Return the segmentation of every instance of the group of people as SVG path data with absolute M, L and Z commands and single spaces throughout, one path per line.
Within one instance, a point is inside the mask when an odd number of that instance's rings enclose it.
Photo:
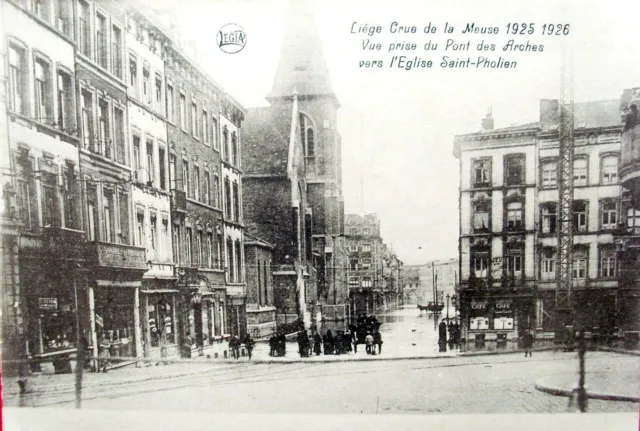
M 275 335 L 272 335 L 269 339 L 269 345 L 270 349 L 269 356 L 285 356 L 286 352 L 286 338 L 284 333 L 279 333 Z
M 241 341 L 238 335 L 234 335 L 230 338 L 229 343 L 229 349 L 231 352 L 233 359 L 240 359 L 240 349 L 243 343 L 247 353 L 248 359 L 250 360 L 252 356 L 252 352 L 255 345 L 255 340 L 253 340 L 249 333 L 244 337 L 244 341 Z
M 446 343 L 448 341 L 452 344 L 459 344 L 461 339 L 461 331 L 460 324 L 456 321 L 449 320 L 447 325 L 444 318 L 439 325 L 439 335 L 438 344 Z

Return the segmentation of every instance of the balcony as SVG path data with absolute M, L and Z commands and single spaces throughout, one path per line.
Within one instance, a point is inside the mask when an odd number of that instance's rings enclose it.
M 61 227 L 44 227 L 42 238 L 44 247 L 57 254 L 60 258 L 69 259 L 81 259 L 85 256 L 84 239 L 85 232 Z
M 173 189 L 171 196 L 171 207 L 172 211 L 176 211 L 186 213 L 187 209 L 187 202 L 186 193 L 181 190 Z
M 632 200 L 635 209 L 640 210 L 640 123 L 625 129 L 621 136 L 621 159 L 619 175 L 622 186 L 630 190 L 633 198 Z
M 145 248 L 127 245 L 98 242 L 90 242 L 87 247 L 87 255 L 95 266 L 110 268 L 128 269 L 145 271 L 148 269 L 145 257 Z

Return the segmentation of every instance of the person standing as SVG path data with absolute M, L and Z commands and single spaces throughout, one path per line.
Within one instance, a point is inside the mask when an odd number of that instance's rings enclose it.
M 252 353 L 255 343 L 250 334 L 247 334 L 244 342 L 245 346 L 246 350 L 247 349 L 248 358 L 250 361 L 252 357 Z
M 532 330 L 527 330 L 524 335 L 523 338 L 523 347 L 525 351 L 525 357 L 530 356 L 528 357 L 532 357 L 532 350 L 534 341 L 534 337 L 532 332 L 530 331 Z
M 314 336 L 314 352 L 316 355 L 317 356 L 321 354 L 322 352 L 322 339 L 318 332 Z
M 381 333 L 378 331 L 377 330 L 374 334 L 374 342 L 375 344 L 378 348 L 378 354 L 381 354 L 381 350 L 383 342 L 382 340 Z
M 447 339 L 447 328 L 446 324 L 443 319 L 439 325 L 439 338 L 438 342 L 441 343 L 446 343 Z
M 365 336 L 366 353 L 370 355 L 375 354 L 374 349 L 374 339 L 373 335 L 369 332 L 368 331 L 366 338 Z

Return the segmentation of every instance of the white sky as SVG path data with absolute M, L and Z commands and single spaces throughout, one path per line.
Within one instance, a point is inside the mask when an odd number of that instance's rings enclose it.
M 342 106 L 339 112 L 339 130 L 342 136 L 345 212 L 377 212 L 381 220 L 383 239 L 390 243 L 405 263 L 413 264 L 435 259 L 457 257 L 458 219 L 458 164 L 452 153 L 453 135 L 478 131 L 488 107 L 492 107 L 496 128 L 538 120 L 540 98 L 559 98 L 561 45 L 563 41 L 574 45 L 574 92 L 576 101 L 617 99 L 624 88 L 640 86 L 640 39 L 637 35 L 637 10 L 622 1 L 575 0 L 571 1 L 543 0 L 530 1 L 468 0 L 314 0 L 316 19 L 333 85 Z M 189 1 L 153 0 L 169 7 L 185 38 L 197 41 L 201 62 L 224 88 L 246 107 L 268 105 L 264 98 L 271 89 L 280 51 L 288 0 L 227 0 Z M 508 38 L 505 34 L 506 23 L 511 22 L 535 22 L 538 30 L 546 23 L 571 23 L 571 37 L 527 37 L 531 42 L 545 45 L 543 53 L 518 53 L 508 56 L 520 63 L 515 70 L 442 69 L 438 67 L 406 71 L 398 69 L 367 70 L 358 68 L 359 59 L 391 59 L 386 51 L 389 41 L 414 40 L 423 44 L 430 39 L 439 43 L 439 52 L 429 54 L 421 49 L 403 54 L 411 58 L 416 55 L 439 64 L 447 37 L 478 43 L 483 39 L 501 47 Z M 239 54 L 229 55 L 219 50 L 215 43 L 216 31 L 226 23 L 237 23 L 247 31 L 247 46 Z M 380 55 L 362 51 L 362 36 L 349 33 L 353 21 L 383 26 L 384 34 L 370 38 L 384 45 Z M 419 31 L 430 22 L 438 27 L 438 33 L 430 37 L 424 34 L 392 36 L 387 32 L 391 21 L 418 26 Z M 478 25 L 500 26 L 499 36 L 462 35 L 460 26 L 473 21 Z M 455 35 L 443 35 L 442 28 L 447 21 L 457 27 Z M 462 57 L 483 55 L 473 51 L 449 54 Z M 509 55 L 496 51 L 491 57 Z

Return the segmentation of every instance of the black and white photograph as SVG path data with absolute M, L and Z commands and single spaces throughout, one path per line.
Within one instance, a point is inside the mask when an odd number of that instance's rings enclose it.
M 0 0 L 0 199 L 1 428 L 6 430 L 323 429 L 636 430 L 640 421 L 640 38 L 638 34 L 639 7 L 630 2 L 597 0 L 393 0 Z

